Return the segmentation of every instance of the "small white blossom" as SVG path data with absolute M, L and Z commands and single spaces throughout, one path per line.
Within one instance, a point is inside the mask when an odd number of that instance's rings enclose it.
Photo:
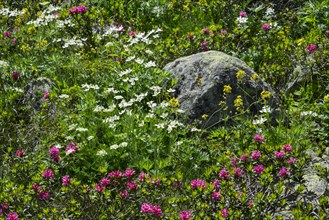
M 267 119 L 262 117 L 259 117 L 259 119 L 252 120 L 254 121 L 252 122 L 255 126 L 256 125 L 262 124 L 267 121 Z
M 75 129 L 77 130 L 75 131 L 82 132 L 88 131 L 88 129 L 87 128 L 79 127 Z
M 135 62 L 139 64 L 143 64 L 145 62 L 143 61 L 145 60 L 139 58 L 135 59 Z
M 164 119 L 168 116 L 168 113 L 163 113 L 159 116 Z
M 102 157 L 107 155 L 107 152 L 103 149 L 101 150 L 99 150 L 96 154 L 97 156 L 101 156 Z
M 191 127 L 191 132 L 201 132 L 202 130 L 195 127 L 193 127 L 192 129 Z
M 270 17 L 274 15 L 275 13 L 274 9 L 272 8 L 267 8 L 265 14 L 267 17 Z
M 113 98 L 117 100 L 124 99 L 124 97 L 120 95 L 116 96 Z
M 58 96 L 60 97 L 58 98 L 63 99 L 68 99 L 70 96 L 66 94 L 62 94 Z
M 115 88 L 109 88 L 105 90 L 104 93 L 111 93 L 115 94 L 119 93 L 119 91 L 114 89 Z
M 124 70 L 119 73 L 120 78 L 121 77 L 132 72 L 132 69 L 129 68 L 129 69 Z
M 127 62 L 131 61 L 135 59 L 135 56 L 131 56 L 127 58 L 126 61 Z
M 0 67 L 8 67 L 9 66 L 8 62 L 1 60 L 0 61 Z
M 247 22 L 248 20 L 248 18 L 246 17 L 241 17 L 240 15 L 237 19 L 237 20 L 239 24 L 243 24 Z
M 95 136 L 88 136 L 87 139 L 89 141 L 95 138 L 93 137 Z
M 145 68 L 156 67 L 156 63 L 154 61 L 150 61 L 148 62 L 143 66 L 147 67 Z
M 263 106 L 263 107 L 260 111 L 260 113 L 271 113 L 272 111 L 271 107 L 267 105 Z
M 143 127 L 145 124 L 144 120 L 142 121 L 138 124 L 139 127 Z
M 176 91 L 175 90 L 171 88 L 167 90 L 168 93 L 172 93 Z
M 74 130 L 76 128 L 77 124 L 71 124 L 68 128 L 69 131 Z
M 308 116 L 317 117 L 318 115 L 318 114 L 312 111 L 304 111 L 299 114 L 303 117 L 304 116 Z
M 155 128 L 156 127 L 159 129 L 164 129 L 165 125 L 164 123 L 159 123 L 161 124 L 155 124 Z

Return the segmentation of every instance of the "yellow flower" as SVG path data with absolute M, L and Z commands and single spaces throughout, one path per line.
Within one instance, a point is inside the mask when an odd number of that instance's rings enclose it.
M 251 80 L 256 81 L 256 83 L 259 79 L 259 75 L 257 73 L 253 73 L 255 74 L 251 75 Z
M 224 85 L 224 87 L 223 91 L 226 95 L 227 94 L 231 93 L 232 89 L 230 85 Z
M 324 95 L 324 101 L 325 103 L 329 103 L 329 95 L 328 93 L 325 97 Z
M 179 104 L 179 100 L 175 98 L 171 98 L 173 99 L 170 99 L 168 103 L 170 107 L 171 106 L 172 108 L 176 108 L 180 106 Z
M 261 98 L 263 99 L 267 99 L 271 97 L 271 92 L 267 91 L 265 91 L 265 90 L 261 92 Z
M 241 70 L 239 70 L 236 74 L 237 79 L 243 79 L 246 75 L 245 71 Z
M 205 121 L 208 117 L 208 115 L 207 114 L 203 114 L 202 117 Z
M 234 101 L 234 108 L 235 106 L 237 111 L 241 111 L 243 106 L 243 100 L 240 94 L 238 97 L 237 95 L 237 97 Z

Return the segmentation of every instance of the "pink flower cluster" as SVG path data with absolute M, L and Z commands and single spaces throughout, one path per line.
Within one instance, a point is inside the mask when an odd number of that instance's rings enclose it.
M 262 156 L 260 151 L 257 150 L 253 151 L 253 152 L 251 156 L 251 159 L 255 160 L 261 157 Z
M 38 192 L 38 195 L 39 199 L 43 200 L 47 200 L 50 196 L 50 192 L 49 192 L 45 190 L 43 190 L 43 188 L 39 185 L 34 183 L 32 186 L 32 190 L 35 190 L 33 191 Z
M 199 187 L 203 187 L 201 188 L 206 189 L 206 182 L 204 180 L 200 179 L 195 179 L 191 181 L 191 187 L 194 189 Z
M 180 219 L 185 220 L 190 220 L 188 219 L 192 218 L 192 216 L 190 212 L 186 210 L 187 211 L 182 211 L 179 216 L 180 216 Z
M 256 167 L 255 165 L 253 169 L 256 174 L 259 175 L 264 171 L 264 166 L 262 165 L 257 165 Z
M 285 152 L 283 151 L 276 151 L 275 153 L 275 157 L 279 159 L 282 158 L 284 158 L 285 154 Z
M 254 137 L 254 141 L 257 142 L 264 142 L 265 140 L 266 139 L 262 136 L 258 134 L 257 133 Z
M 3 213 L 3 210 L 7 210 L 5 211 L 9 210 L 9 206 L 5 203 L 7 202 L 2 202 L 4 203 L 0 204 L 0 217 Z
M 72 155 L 76 154 L 78 146 L 77 143 L 73 142 L 70 142 L 66 148 L 66 150 L 65 148 L 66 154 L 72 154 Z
M 223 208 L 221 212 L 221 216 L 224 218 L 228 217 L 229 212 L 228 208 Z
M 68 186 L 70 184 L 71 180 L 69 176 L 67 175 L 66 175 L 62 177 L 62 186 Z
M 290 174 L 290 172 L 286 167 L 282 167 L 284 168 L 280 169 L 279 173 L 280 177 L 283 177 Z
M 240 17 L 247 17 L 247 12 L 243 11 L 242 10 L 239 14 Z
M 229 171 L 225 170 L 227 169 L 226 168 L 222 169 L 219 173 L 219 176 L 221 179 L 230 180 L 230 175 Z
M 81 14 L 86 13 L 87 9 L 87 7 L 85 6 L 74 6 L 74 8 L 69 10 L 68 13 L 71 14 Z
M 23 149 L 19 149 L 21 150 L 17 150 L 15 155 L 18 157 L 23 157 L 25 152 L 25 150 Z
M 306 49 L 310 52 L 315 51 L 317 48 L 317 46 L 313 44 L 311 44 L 307 46 Z
M 268 23 L 262 25 L 262 30 L 266 31 L 271 29 L 271 28 L 270 24 L 266 24 Z
M 20 77 L 20 73 L 16 71 L 15 70 L 12 74 L 13 79 L 16 80 Z
M 47 169 L 43 171 L 43 177 L 47 179 L 52 179 L 54 177 L 54 173 L 51 169 Z
M 162 215 L 162 211 L 160 206 L 155 206 L 149 203 L 143 203 L 141 207 L 141 212 L 145 214 L 153 214 L 157 216 L 161 216 Z
M 18 214 L 15 212 L 11 213 L 9 213 L 6 218 L 6 220 L 19 220 Z
M 218 191 L 216 191 L 212 193 L 212 199 L 217 200 L 219 200 L 221 197 L 221 193 Z
M 208 51 L 209 49 L 207 45 L 207 42 L 205 41 L 203 42 L 201 42 L 200 45 L 204 51 Z
M 53 146 L 52 146 L 49 151 L 51 158 L 52 156 L 52 161 L 57 162 L 59 162 L 61 158 L 60 157 L 60 151 L 57 147 Z

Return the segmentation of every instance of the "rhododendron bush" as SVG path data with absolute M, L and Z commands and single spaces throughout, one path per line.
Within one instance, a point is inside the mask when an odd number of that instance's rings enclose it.
M 329 21 L 325 1 L 306 2 L 302 1 L 155 1 L 60 1 L 0 1 L 0 174 L 0 219 L 10 220 L 25 219 L 271 219 L 295 218 L 324 219 L 329 215 L 327 194 L 313 196 L 305 182 L 309 167 L 316 167 L 315 174 L 328 182 L 328 171 L 325 165 L 328 146 L 329 119 L 328 54 Z M 161 67 L 179 57 L 209 50 L 218 50 L 242 59 L 258 73 L 251 77 L 256 80 L 261 78 L 268 82 L 281 97 L 282 103 L 275 109 L 270 108 L 267 99 L 271 94 L 264 90 L 258 101 L 263 107 L 257 115 L 251 116 L 243 108 L 243 96 L 238 96 L 232 101 L 238 112 L 235 116 L 228 116 L 211 128 L 205 128 L 209 115 L 203 115 L 201 121 L 187 122 L 185 112 L 181 110 L 179 101 L 175 96 L 175 79 Z M 236 89 L 228 85 L 224 85 L 224 97 Z M 236 75 L 241 82 L 246 73 L 241 70 Z M 315 165 L 312 157 L 319 155 Z

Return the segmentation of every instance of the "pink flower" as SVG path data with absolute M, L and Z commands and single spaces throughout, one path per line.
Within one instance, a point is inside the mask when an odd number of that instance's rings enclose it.
M 219 191 L 217 192 L 218 191 L 212 193 L 212 199 L 217 200 L 221 198 L 221 193 Z
M 195 37 L 193 33 L 189 33 L 191 34 L 187 34 L 187 38 L 191 40 L 195 38 L 193 37 Z
M 50 192 L 46 191 L 45 192 L 44 190 L 40 192 L 38 197 L 40 198 L 38 199 L 45 200 L 49 199 L 50 196 Z
M 127 168 L 125 172 L 125 176 L 128 178 L 130 178 L 135 174 L 135 170 L 133 169 Z
M 50 179 L 54 177 L 54 174 L 52 170 L 50 169 L 46 169 L 45 171 L 44 169 L 43 175 L 46 179 Z
M 220 31 L 220 35 L 223 35 L 227 34 L 227 30 L 223 29 Z
M 237 164 L 237 160 L 239 159 L 235 158 L 231 158 L 232 165 L 233 167 L 237 167 L 238 165 Z
M 270 24 L 263 24 L 262 26 L 262 30 L 266 31 L 271 29 L 271 28 Z
M 143 203 L 141 207 L 141 212 L 145 214 L 152 213 L 153 211 L 153 205 L 148 203 Z
M 209 34 L 209 29 L 207 28 L 203 28 L 202 31 L 204 34 Z
M 313 44 L 311 44 L 307 46 L 306 49 L 310 52 L 315 51 L 317 48 L 317 46 Z
M 74 6 L 74 8 L 69 10 L 68 13 L 71 14 L 79 14 L 86 13 L 87 9 L 87 7 L 85 6 Z
M 132 181 L 131 182 L 127 182 L 126 185 L 127 186 L 132 190 L 137 190 L 138 188 L 138 184 L 136 182 Z
M 246 154 L 244 153 L 243 153 L 240 158 L 243 162 L 244 161 L 248 158 Z
M 183 182 L 181 181 L 174 181 L 173 183 L 173 187 L 176 188 L 180 188 L 183 184 Z
M 247 13 L 243 11 L 242 10 L 239 14 L 240 17 L 246 17 L 247 15 Z
M 13 79 L 16 80 L 20 77 L 20 73 L 16 71 L 15 70 L 12 74 Z
M 128 190 L 123 190 L 121 193 L 120 191 L 120 195 L 124 198 L 128 198 L 129 197 L 129 193 Z
M 66 175 L 62 177 L 62 186 L 68 186 L 69 185 L 71 180 L 69 176 L 67 175 Z
M 223 208 L 221 212 L 221 216 L 224 218 L 226 218 L 227 217 L 229 213 L 228 212 L 228 208 Z
M 204 51 L 208 51 L 209 49 L 207 45 L 207 42 L 205 41 L 203 42 L 200 43 L 200 44 Z
M 18 214 L 15 212 L 11 213 L 9 213 L 6 218 L 6 220 L 19 220 Z
M 325 33 L 325 35 L 329 36 L 329 30 L 326 30 Z
M 203 187 L 201 188 L 206 189 L 206 184 L 204 180 L 200 179 L 195 179 L 191 181 L 191 187 L 194 189 L 199 187 Z
M 13 42 L 15 44 L 17 41 L 16 37 L 15 39 L 14 37 L 12 40 L 12 44 Z
M 73 142 L 70 142 L 66 148 L 65 150 L 67 154 L 71 154 L 74 155 L 76 153 L 78 145 L 77 147 L 77 143 Z
M 262 156 L 260 151 L 257 150 L 253 151 L 253 152 L 251 156 L 252 159 L 254 160 L 260 158 Z
M 221 180 L 217 179 L 212 183 L 215 189 L 218 189 L 220 186 L 219 187 L 220 181 Z
M 184 220 L 188 220 L 192 217 L 190 212 L 186 210 L 187 211 L 182 211 L 179 216 L 180 216 L 180 219 Z
M 147 174 L 146 173 L 142 171 L 139 175 L 138 178 L 140 182 L 142 182 L 145 176 L 146 178 L 147 176 Z
M 19 157 L 23 157 L 25 152 L 25 150 L 23 149 L 18 150 L 16 152 L 16 156 Z
M 58 147 L 52 146 L 49 151 L 51 156 L 54 157 L 58 156 L 60 154 L 60 150 L 57 148 Z
M 50 95 L 48 91 L 46 91 L 45 93 L 44 91 L 43 99 L 46 100 L 48 99 Z
M 234 171 L 234 175 L 235 175 L 239 177 L 241 177 L 243 173 L 243 170 L 239 168 L 235 168 Z
M 230 180 L 230 176 L 229 171 L 225 170 L 227 169 L 225 168 L 221 170 L 219 174 L 219 176 L 221 179 Z
M 7 31 L 5 31 L 4 34 L 4 36 L 10 38 L 11 34 L 11 32 Z
M 285 154 L 285 152 L 283 151 L 278 151 L 280 152 L 276 151 L 275 153 L 275 157 L 278 158 L 284 158 Z
M 95 186 L 95 190 L 99 192 L 102 192 L 104 189 L 104 187 L 100 185 L 96 184 Z
M 288 161 L 288 165 L 289 163 L 290 165 L 297 162 L 297 159 L 296 159 L 292 157 L 290 157 Z
M 250 207 L 254 206 L 253 205 L 253 201 L 251 200 L 249 201 L 248 201 L 247 205 Z
M 132 31 L 128 34 L 132 37 L 134 37 L 136 34 L 136 32 L 134 31 Z
M 115 171 L 113 171 L 108 174 L 109 177 L 112 178 L 119 178 L 123 177 L 123 173 L 119 170 Z
M 162 215 L 162 211 L 160 206 L 153 206 L 153 211 L 152 209 L 153 214 L 157 216 L 161 216 Z
M 257 142 L 264 142 L 265 140 L 266 139 L 262 136 L 258 134 L 257 133 L 254 137 L 254 141 Z
M 259 175 L 264 171 L 264 166 L 262 165 L 257 165 L 256 167 L 255 165 L 253 169 L 256 174 Z
M 43 190 L 42 189 L 42 187 L 37 184 L 34 183 L 32 186 L 32 190 L 37 191 Z
M 292 146 L 288 144 L 286 146 L 285 144 L 282 148 L 283 150 L 287 152 L 291 152 L 292 150 Z
M 106 178 L 102 178 L 101 183 L 102 186 L 106 186 L 110 184 L 111 181 L 110 180 Z
M 52 156 L 52 161 L 55 162 L 59 162 L 61 159 L 61 157 L 59 156 L 54 156 L 53 158 Z
M 279 172 L 280 177 L 283 177 L 290 174 L 290 172 L 287 168 L 283 167 Z

